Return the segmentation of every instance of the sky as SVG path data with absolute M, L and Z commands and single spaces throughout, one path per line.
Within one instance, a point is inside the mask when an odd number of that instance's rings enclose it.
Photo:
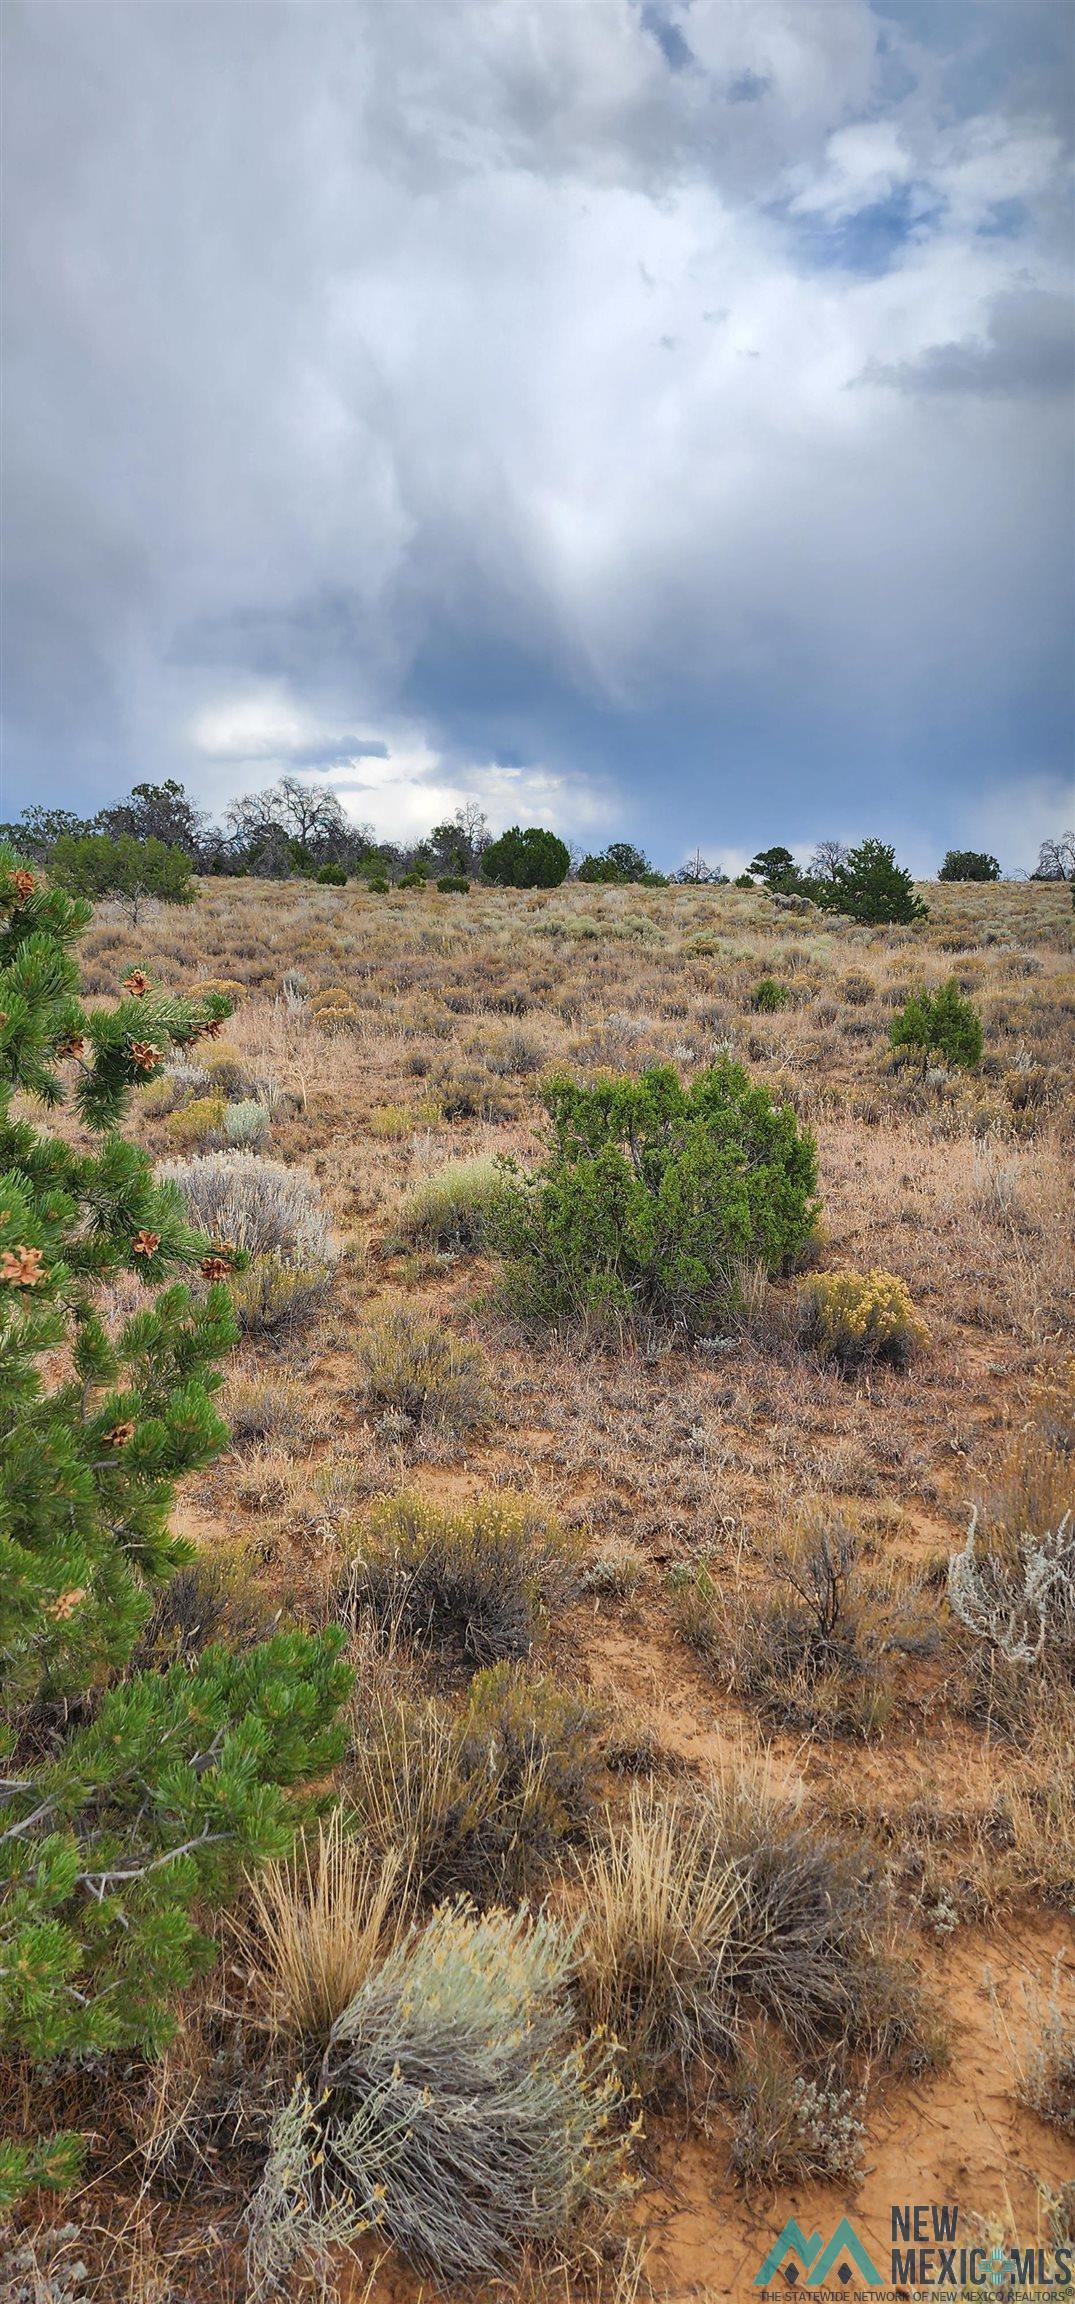
M 476 797 L 493 824 L 547 822 L 584 848 L 630 837 L 668 869 L 694 850 L 737 869 L 762 845 L 882 836 L 923 874 L 952 846 L 987 847 L 1015 872 L 1075 818 L 1072 13 L 1060 0 L 201 0 L 3 0 L 0 600 L 0 815 L 44 799 L 87 813 L 143 780 L 175 776 L 209 810 L 292 771 L 333 783 L 350 815 L 404 840 Z

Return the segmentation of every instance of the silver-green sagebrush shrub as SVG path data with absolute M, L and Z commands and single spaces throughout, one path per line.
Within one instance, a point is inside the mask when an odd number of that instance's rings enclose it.
M 252 1257 L 274 1254 L 298 1262 L 327 1264 L 334 1254 L 330 1223 L 315 1182 L 304 1170 L 235 1149 L 210 1152 L 162 1165 L 161 1181 L 176 1185 L 191 1222 L 217 1240 L 229 1242 Z
M 303 1168 L 287 1166 L 248 1150 L 228 1149 L 163 1164 L 160 1177 L 178 1189 L 192 1223 L 244 1252 L 245 1268 L 237 1275 L 233 1291 L 234 1307 L 243 1333 L 273 1335 L 306 1319 L 328 1294 L 338 1250 L 316 1183 Z
M 341 2203 L 352 2203 L 355 2220 L 384 2233 L 417 2270 L 437 2280 L 487 2279 L 508 2274 L 525 2248 L 568 2248 L 581 2223 L 609 2216 L 631 2188 L 626 2164 L 632 2138 L 611 2044 L 602 2036 L 575 2037 L 570 1994 L 575 1958 L 573 1939 L 544 1914 L 494 1912 L 481 1919 L 464 1904 L 448 1904 L 408 1937 L 369 1978 L 334 2027 L 310 2108 L 303 2092 L 287 2114 L 291 2130 L 304 2123 L 306 2150 L 293 2149 L 293 2184 L 282 2188 L 285 2221 L 298 2199 L 325 2200 L 338 2218 Z
M 947 1595 L 954 1614 L 963 1627 L 1009 1665 L 1035 1666 L 1075 1681 L 1075 1516 L 1066 1512 L 1055 1529 L 1038 1536 L 1025 1535 L 1016 1546 L 1003 1538 L 979 1550 L 975 1511 L 962 1549 L 950 1557 Z

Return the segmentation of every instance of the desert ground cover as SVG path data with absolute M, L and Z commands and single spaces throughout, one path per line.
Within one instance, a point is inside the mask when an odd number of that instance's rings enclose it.
M 510 1933 L 524 1903 L 577 1930 L 572 2006 L 611 2048 L 570 2099 L 594 2194 L 575 2252 L 535 2247 L 497 2291 L 523 2298 L 737 2298 L 787 2216 L 828 2231 L 845 2208 L 884 2260 L 891 2200 L 954 2200 L 985 2235 L 1062 2238 L 1075 2220 L 1075 1593 L 1056 1576 L 1036 1614 L 1020 1540 L 1055 1538 L 1075 1500 L 1075 1234 L 1072 1223 L 1075 967 L 1071 889 L 1058 884 L 930 885 L 926 923 L 870 931 L 790 900 L 729 888 L 366 891 L 204 880 L 192 912 L 100 906 L 83 944 L 87 993 L 112 997 L 135 965 L 179 990 L 223 989 L 236 1003 L 224 1032 L 150 1087 L 131 1126 L 213 1229 L 251 1250 L 235 1285 L 243 1332 L 223 1394 L 231 1445 L 183 1488 L 178 1516 L 199 1557 L 165 1594 L 143 1643 L 150 1661 L 278 1619 L 348 1624 L 356 1678 L 337 1824 L 219 1923 L 221 1964 L 189 2000 L 164 2064 L 59 2074 L 45 2109 L 12 2074 L 4 2118 L 86 2125 L 95 2139 L 80 2193 L 33 2211 L 19 2296 L 246 2299 L 270 2276 L 282 2222 L 266 2192 L 267 2155 L 288 2198 L 282 2109 L 342 2009 L 365 2011 L 324 2053 L 332 2086 L 357 2085 L 430 1988 L 421 1960 L 501 1976 L 542 1949 Z M 556 1069 L 583 1083 L 669 1065 L 686 1084 L 729 1056 L 816 1138 L 821 1216 L 810 1250 L 773 1278 L 745 1266 L 727 1316 L 690 1340 L 656 1318 L 601 1326 L 536 1319 L 505 1285 L 496 1229 L 505 1158 L 531 1169 L 549 1142 L 541 1082 Z M 415 2302 L 438 2276 L 484 2296 L 453 2225 L 435 2261 L 402 2213 L 314 2259 L 295 2254 L 276 2292 Z M 983 1058 L 964 1071 L 893 1052 L 888 1029 L 909 994 L 954 979 L 982 1020 Z M 902 1282 L 879 1352 L 825 1326 L 826 1276 L 852 1273 Z M 263 1198 L 233 1188 L 236 1163 L 257 1163 Z M 605 2089 L 607 2161 L 585 2122 Z M 250 2200 L 269 2235 L 252 2273 Z M 534 2159 L 548 2198 L 565 2177 Z

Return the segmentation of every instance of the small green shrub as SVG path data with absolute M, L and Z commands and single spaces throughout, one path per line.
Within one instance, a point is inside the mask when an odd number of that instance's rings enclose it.
M 48 868 L 52 882 L 75 896 L 96 900 L 110 895 L 127 898 L 136 910 L 145 897 L 186 905 L 195 900 L 191 857 L 178 846 L 171 846 L 155 838 L 141 841 L 128 833 L 115 838 L 103 833 L 88 833 L 82 836 L 65 833 L 54 843 Z
M 446 874 L 438 878 L 436 885 L 439 892 L 445 894 L 469 895 L 470 890 L 470 882 L 468 878 L 462 875 L 454 874 Z
M 381 2229 L 410 2264 L 437 2281 L 483 2280 L 508 2273 L 526 2247 L 565 2245 L 580 2217 L 606 2216 L 630 2191 L 626 2168 L 631 2136 L 610 2043 L 575 2038 L 570 1992 L 574 1943 L 547 1915 L 495 1913 L 482 1918 L 451 1904 L 406 1938 L 369 1977 L 335 2026 L 320 2072 L 318 2111 L 309 2113 L 307 2154 L 291 2154 L 291 2184 L 281 2187 L 283 2225 L 294 2215 L 294 2190 L 352 2200 L 358 2216 Z
M 401 1203 L 397 1223 L 398 1236 L 405 1244 L 426 1246 L 456 1253 L 472 1252 L 488 1246 L 504 1191 L 504 1173 L 500 1164 L 490 1157 L 480 1156 L 471 1160 L 449 1163 L 433 1175 L 412 1186 Z
M 773 1013 L 787 1006 L 790 999 L 790 994 L 787 988 L 768 976 L 760 980 L 753 994 L 752 1005 L 756 1012 Z
M 817 1218 L 815 1145 L 787 1107 L 780 1107 L 737 1066 L 724 1060 L 684 1087 L 671 1067 L 583 1086 L 559 1075 L 546 1084 L 545 1101 L 555 1134 L 552 1154 L 533 1179 L 516 1176 L 506 1194 L 498 1232 L 508 1259 L 507 1294 L 518 1310 L 540 1317 L 612 1325 L 639 1320 L 698 1334 L 736 1302 L 744 1264 L 775 1272 L 788 1267 L 807 1244 Z
M 347 873 L 341 865 L 330 861 L 321 866 L 316 875 L 317 883 L 322 886 L 343 887 L 347 882 Z
M 517 825 L 511 827 L 485 850 L 481 862 L 482 878 L 497 885 L 525 888 L 558 886 L 566 877 L 570 863 L 569 849 L 559 837 L 544 827 L 529 827 L 523 830 Z
M 427 884 L 427 879 L 424 872 L 417 870 L 411 870 L 401 875 L 396 885 L 401 889 L 411 889 L 424 888 Z
M 825 1357 L 834 1359 L 849 1374 L 878 1361 L 887 1361 L 901 1370 L 929 1343 L 930 1329 L 915 1309 L 905 1282 L 890 1274 L 876 1270 L 867 1275 L 846 1271 L 821 1273 L 804 1283 L 802 1299 L 805 1337 Z
M 385 875 L 379 873 L 368 876 L 365 884 L 368 892 L 372 894 L 385 895 L 390 892 L 390 882 Z
M 355 1356 L 361 1376 L 361 1397 L 370 1407 L 400 1415 L 414 1431 L 433 1426 L 457 1437 L 487 1424 L 493 1409 L 486 1360 L 479 1346 L 456 1337 L 446 1327 L 401 1300 L 376 1309 L 355 1338 Z
M 530 1654 L 543 1619 L 578 1590 L 580 1569 L 577 1549 L 531 1501 L 497 1494 L 451 1512 L 410 1493 L 381 1501 L 370 1513 L 345 1585 L 349 1607 L 368 1607 L 383 1630 L 474 1666 Z
M 983 1033 L 980 1020 L 971 1003 L 962 997 L 956 980 L 952 979 L 934 995 L 923 993 L 910 997 L 890 1027 L 891 1045 L 898 1050 L 912 1050 L 921 1055 L 923 1063 L 939 1059 L 951 1067 L 972 1067 L 980 1061 L 983 1048 Z

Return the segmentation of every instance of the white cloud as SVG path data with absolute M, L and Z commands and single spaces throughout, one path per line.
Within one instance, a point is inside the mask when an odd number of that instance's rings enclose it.
M 913 159 L 903 142 L 898 126 L 891 119 L 855 123 L 836 131 L 829 139 L 821 169 L 812 177 L 804 171 L 792 171 L 790 182 L 799 184 L 790 205 L 793 213 L 823 215 L 835 220 L 854 215 L 862 209 L 885 201 L 912 180 L 915 170 Z
M 560 827 L 577 834 L 615 821 L 615 794 L 576 773 L 569 778 L 541 765 L 509 766 L 493 761 L 462 762 L 448 759 L 419 728 L 394 726 L 358 742 L 340 722 L 318 717 L 276 686 L 219 699 L 196 716 L 189 730 L 191 744 L 205 766 L 199 788 L 216 803 L 270 783 L 285 772 L 332 785 L 353 821 L 372 821 L 379 837 L 404 841 L 415 837 L 471 799 L 480 800 L 495 832 L 515 820 Z

